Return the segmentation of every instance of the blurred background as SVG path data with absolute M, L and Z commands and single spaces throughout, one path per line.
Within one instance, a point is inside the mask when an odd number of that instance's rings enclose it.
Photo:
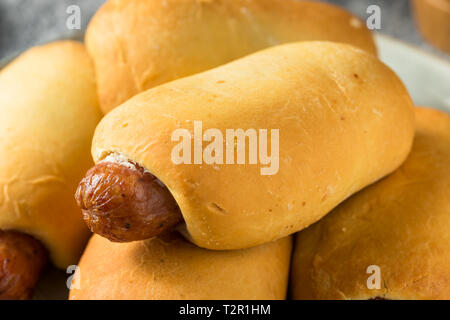
M 62 38 L 71 38 L 82 39 L 82 35 L 91 17 L 105 0 L 0 0 L 0 59 L 8 57 L 24 50 L 31 46 Z M 381 28 L 378 32 L 389 35 L 401 40 L 411 43 L 450 61 L 450 55 L 439 50 L 425 42 L 418 32 L 411 11 L 411 0 L 328 0 L 327 2 L 333 3 L 346 8 L 365 20 L 371 15 L 366 12 L 369 5 L 378 5 L 381 9 Z M 66 21 L 69 15 L 66 11 L 70 5 L 78 5 L 81 10 L 81 30 L 71 30 L 66 27 Z M 436 2 L 447 0 L 432 0 Z

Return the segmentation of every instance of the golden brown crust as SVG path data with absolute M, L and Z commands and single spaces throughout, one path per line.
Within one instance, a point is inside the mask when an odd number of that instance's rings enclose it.
M 278 241 L 250 249 L 233 251 L 211 251 L 199 248 L 185 240 L 177 233 L 172 233 L 159 238 L 128 243 L 113 243 L 97 235 L 92 237 L 81 259 L 74 281 L 78 283 L 80 289 L 71 289 L 70 300 L 95 299 L 143 299 L 156 300 L 189 299 L 209 300 L 220 299 L 285 299 L 286 293 L 292 243 L 291 238 L 285 238 Z
M 92 63 L 82 43 L 70 41 L 61 41 L 33 48 L 27 51 L 2 70 L 0 76 L 0 230 L 14 230 L 29 234 L 42 242 L 49 252 L 50 258 L 57 267 L 65 268 L 78 260 L 89 234 L 73 197 L 78 183 L 92 163 L 89 151 L 94 130 L 101 116 L 96 95 L 95 75 Z
M 291 274 L 292 298 L 297 299 L 366 299 L 376 297 L 391 299 L 450 299 L 450 164 L 450 115 L 437 110 L 416 108 L 417 130 L 412 151 L 406 162 L 394 173 L 357 194 L 342 204 L 318 223 L 301 232 L 297 236 Z M 368 290 L 366 283 L 371 274 L 367 274 L 367 268 L 372 265 L 379 267 L 381 289 Z
M 7 300 L 28 299 L 30 298 L 37 283 L 40 275 L 46 264 L 48 259 L 46 250 L 40 242 L 32 237 L 24 234 L 12 231 L 0 231 L 0 300 Z
M 446 0 L 415 0 L 412 2 L 416 19 L 416 22 L 422 35 L 433 45 L 449 53 L 450 53 L 450 1 Z
M 375 57 L 348 45 L 325 42 L 301 42 L 267 49 L 209 71 L 174 81 L 149 90 L 136 96 L 104 117 L 97 128 L 93 141 L 92 154 L 97 163 L 111 153 L 118 153 L 144 167 L 166 185 L 179 205 L 192 240 L 201 247 L 221 250 L 246 248 L 284 237 L 308 226 L 321 218 L 347 197 L 395 170 L 403 162 L 410 150 L 414 132 L 413 104 L 405 87 L 394 73 Z M 182 128 L 192 132 L 194 120 L 201 121 L 204 132 L 212 127 L 225 135 L 227 129 L 267 129 L 269 142 L 272 129 L 279 130 L 279 155 L 272 160 L 280 165 L 273 175 L 262 175 L 260 169 L 268 167 L 262 164 L 252 165 L 200 164 L 177 164 L 172 161 L 172 150 L 178 143 L 171 139 L 175 130 Z
M 313 1 L 279 0 L 140 0 L 110 0 L 103 5 L 90 22 L 86 35 L 86 44 L 95 63 L 99 86 L 99 94 L 101 109 L 106 113 L 136 94 L 160 84 L 210 69 L 265 48 L 289 42 L 319 40 L 335 41 L 351 44 L 376 55 L 376 48 L 370 32 L 366 27 L 363 21 L 342 9 L 331 5 Z
M 91 231 L 116 242 L 125 242 L 148 239 L 172 229 L 182 221 L 182 215 L 176 202 L 166 187 L 151 174 L 135 163 L 128 163 L 128 165 L 110 162 L 102 162 L 89 170 L 79 185 L 76 194 L 77 203 L 82 209 L 84 219 Z

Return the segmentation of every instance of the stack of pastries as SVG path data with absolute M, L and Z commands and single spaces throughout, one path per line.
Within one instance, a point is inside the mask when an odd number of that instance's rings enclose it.
M 78 264 L 69 299 L 450 299 L 450 198 L 450 115 L 439 111 L 414 107 L 408 92 L 398 76 L 377 58 L 376 45 L 364 22 L 344 10 L 321 2 L 288 0 L 108 0 L 90 21 L 84 44 L 64 41 L 30 49 L 0 72 L 0 135 L 0 188 L 0 290 L 0 299 L 29 299 L 48 260 L 59 268 Z M 382 286 L 370 286 L 368 269 L 378 267 Z M 233 130 L 231 143 L 223 139 Z M 90 231 L 94 233 L 85 247 Z

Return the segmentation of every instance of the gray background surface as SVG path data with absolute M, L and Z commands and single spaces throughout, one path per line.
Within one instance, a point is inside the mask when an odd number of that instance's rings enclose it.
M 0 0 L 0 59 L 16 54 L 34 45 L 45 43 L 55 39 L 68 38 L 82 38 L 82 34 L 92 16 L 104 0 Z M 440 56 L 450 60 L 450 56 L 438 51 L 422 41 L 416 30 L 410 9 L 409 0 L 327 0 L 330 2 L 345 7 L 364 19 L 368 17 L 366 11 L 368 6 L 372 4 L 379 5 L 382 11 L 382 28 L 379 32 L 390 35 L 421 47 Z M 74 4 L 81 8 L 82 31 L 69 30 L 66 26 L 66 20 L 68 16 L 66 12 L 67 7 Z

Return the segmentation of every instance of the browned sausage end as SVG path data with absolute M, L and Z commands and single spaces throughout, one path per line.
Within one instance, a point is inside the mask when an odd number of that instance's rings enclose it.
M 112 162 L 101 162 L 89 170 L 79 185 L 75 196 L 78 204 L 82 208 L 83 218 L 91 231 L 116 242 L 127 242 L 147 239 L 172 229 L 183 220 L 179 207 L 169 191 L 157 178 L 135 163 L 124 164 Z
M 27 299 L 31 298 L 33 291 L 39 279 L 40 275 L 47 263 L 47 254 L 46 250 L 40 242 L 31 236 L 21 233 L 13 231 L 4 231 L 0 230 L 0 300 L 10 300 Z

